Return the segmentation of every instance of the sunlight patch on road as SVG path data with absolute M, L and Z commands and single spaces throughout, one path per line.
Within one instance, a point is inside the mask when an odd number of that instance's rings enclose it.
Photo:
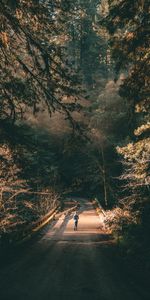
M 74 222 L 73 218 L 74 212 L 72 212 L 68 214 L 62 214 L 55 224 L 53 224 L 49 229 L 43 238 L 43 240 L 62 241 L 66 240 L 67 241 L 71 241 L 73 240 L 77 242 L 78 241 L 86 241 L 93 240 L 97 241 L 99 240 L 103 241 L 104 240 L 108 240 L 108 237 L 106 237 L 104 232 L 102 229 L 103 227 L 100 221 L 100 219 L 96 212 L 90 203 L 89 202 L 87 206 L 82 206 L 80 210 L 78 210 L 79 217 L 78 230 L 74 232 Z

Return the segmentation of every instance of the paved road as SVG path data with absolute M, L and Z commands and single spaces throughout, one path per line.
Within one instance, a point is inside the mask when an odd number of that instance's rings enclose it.
M 102 230 L 102 225 L 99 217 L 93 209 L 91 203 L 81 199 L 80 214 L 78 232 L 73 232 L 73 225 L 72 214 L 66 215 L 62 215 L 52 224 L 46 227 L 39 238 L 27 245 L 18 253 L 9 257 L 9 261 L 2 265 L 0 272 L 0 300 L 122 300 L 144 300 L 149 299 L 144 297 L 129 279 L 124 274 L 121 267 L 113 256 L 113 245 L 109 235 Z

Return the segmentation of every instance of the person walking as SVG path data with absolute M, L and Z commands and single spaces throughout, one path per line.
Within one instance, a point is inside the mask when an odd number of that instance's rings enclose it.
M 78 224 L 79 216 L 76 211 L 73 217 L 74 221 L 74 231 L 77 231 Z

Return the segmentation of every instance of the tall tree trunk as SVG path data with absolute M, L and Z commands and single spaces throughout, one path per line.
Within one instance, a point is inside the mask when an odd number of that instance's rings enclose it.
M 106 179 L 106 175 L 105 160 L 103 146 L 101 146 L 102 161 L 103 163 L 103 178 L 104 192 L 104 198 L 106 208 L 108 205 L 108 201 L 107 190 Z

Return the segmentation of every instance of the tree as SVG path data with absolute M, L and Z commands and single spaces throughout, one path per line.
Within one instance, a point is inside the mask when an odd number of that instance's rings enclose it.
M 121 165 L 118 160 L 118 157 L 116 151 L 116 146 L 123 142 L 124 138 L 128 135 L 128 107 L 129 105 L 127 101 L 122 101 L 122 99 L 118 93 L 120 86 L 123 80 L 124 76 L 122 73 L 116 83 L 112 78 L 112 74 L 108 73 L 109 79 L 105 77 L 98 76 L 95 89 L 90 92 L 91 101 L 90 105 L 87 109 L 87 113 L 89 118 L 89 122 L 88 127 L 90 134 L 90 138 L 92 142 L 93 146 L 93 159 L 97 161 L 97 164 L 99 176 L 99 192 L 96 192 L 100 194 L 101 201 L 105 202 L 105 206 L 109 207 L 113 205 L 117 202 L 118 196 L 118 185 L 119 181 L 115 179 L 120 175 L 121 169 Z M 101 200 L 105 197 L 105 201 Z M 103 182 L 103 188 L 101 183 Z M 104 193 L 101 193 L 103 189 Z
M 131 120 L 134 128 L 135 124 L 133 123 L 135 116 L 135 107 L 136 111 L 148 113 L 149 109 L 149 96 L 148 98 L 149 91 L 148 83 L 149 75 L 148 77 L 149 45 L 148 20 L 148 5 L 147 1 L 140 0 L 131 2 L 127 0 L 125 1 L 121 1 L 117 4 L 113 1 L 109 1 L 110 5 L 109 15 L 103 19 L 103 23 L 106 27 L 111 35 L 110 39 L 110 43 L 112 52 L 112 56 L 115 61 L 116 65 L 116 71 L 118 72 L 122 69 L 128 72 L 123 84 L 120 90 L 120 94 L 126 98 L 127 98 L 130 103 L 130 122 Z
M 123 146 L 117 147 L 118 152 L 123 158 L 123 165 L 124 171 L 121 177 L 123 181 L 122 198 L 120 202 L 121 206 L 130 213 L 130 217 L 126 222 L 126 228 L 124 237 L 131 243 L 132 251 L 140 257 L 139 253 L 146 257 L 145 262 L 145 266 L 149 256 L 147 250 L 150 244 L 149 235 L 150 224 L 149 217 L 150 210 L 149 195 L 150 175 L 149 177 L 150 163 L 150 136 L 149 138 L 150 129 L 149 116 L 150 116 L 149 81 L 149 21 L 148 10 L 149 6 L 148 1 L 141 0 L 135 1 L 122 0 L 118 1 L 109 1 L 109 14 L 103 19 L 102 24 L 108 29 L 110 36 L 110 41 L 112 56 L 116 64 L 116 69 L 117 75 L 122 69 L 126 73 L 126 77 L 123 82 L 120 88 L 120 94 L 123 98 L 123 101 L 128 101 L 129 107 L 128 119 L 130 140 L 124 142 Z M 139 241 L 139 233 L 142 233 L 142 240 Z M 136 250 L 133 246 L 136 245 Z
M 69 55 L 68 59 L 68 63 L 71 64 L 81 77 L 82 87 L 94 87 L 95 79 L 96 75 L 102 73 L 106 73 L 107 67 L 106 63 L 103 62 L 106 56 L 107 48 L 107 43 L 106 39 L 101 36 L 97 32 L 97 19 L 99 2 L 98 0 L 92 1 L 81 1 L 75 1 L 71 4 L 71 8 L 68 12 L 66 22 L 68 25 L 68 33 L 70 37 L 67 50 Z
M 0 60 L 1 92 L 0 116 L 2 120 L 9 119 L 13 121 L 22 116 L 27 107 L 31 107 L 35 114 L 45 103 L 50 115 L 53 111 L 58 110 L 66 114 L 66 117 L 73 123 L 69 111 L 73 109 L 72 105 L 67 106 L 63 101 L 63 97 L 72 94 L 76 99 L 75 78 L 66 65 L 66 57 L 63 55 L 66 41 L 68 37 L 64 24 L 64 18 L 65 12 L 59 1 L 42 1 L 2 0 L 0 4 Z

